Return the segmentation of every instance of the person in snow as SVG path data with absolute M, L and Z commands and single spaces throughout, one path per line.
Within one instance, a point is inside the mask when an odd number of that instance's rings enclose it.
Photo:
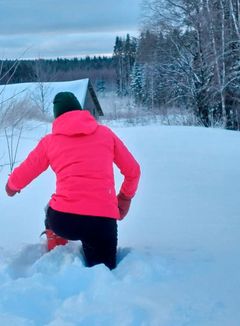
M 49 202 L 46 217 L 46 232 L 49 250 L 60 244 L 64 245 L 69 240 L 81 240 L 83 252 L 86 260 L 86 264 L 90 267 L 99 263 L 103 263 L 111 269 L 116 268 L 117 234 L 117 221 L 123 219 L 128 212 L 131 201 L 136 192 L 140 176 L 140 167 L 136 160 L 123 143 L 111 129 L 98 123 L 88 110 L 82 110 L 79 102 L 72 92 L 59 92 L 53 100 L 53 111 L 55 119 L 52 125 L 52 132 L 41 139 L 25 160 L 11 174 L 6 185 L 6 191 L 9 196 L 13 196 L 24 188 L 50 166 L 56 175 L 56 189 Z M 124 177 L 119 194 L 116 195 L 114 183 L 113 162 L 117 165 Z

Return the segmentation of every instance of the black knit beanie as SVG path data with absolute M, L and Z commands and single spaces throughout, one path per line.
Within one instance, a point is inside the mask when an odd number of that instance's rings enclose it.
M 60 115 L 70 111 L 77 110 L 82 110 L 82 108 L 78 100 L 73 93 L 69 92 L 58 92 L 54 98 L 53 103 L 53 109 L 54 117 L 56 118 L 60 116 Z

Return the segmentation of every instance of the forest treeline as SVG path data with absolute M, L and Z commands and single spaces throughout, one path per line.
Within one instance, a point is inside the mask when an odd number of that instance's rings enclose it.
M 227 128 L 239 130 L 240 126 L 239 118 L 240 88 L 240 0 L 149 0 L 144 2 L 144 21 L 142 31 L 138 43 L 136 57 L 132 72 L 131 89 L 136 100 L 141 103 L 145 103 L 148 107 L 174 106 L 187 108 L 192 111 L 201 124 L 205 126 L 221 125 Z
M 116 66 L 118 93 L 122 95 L 129 94 L 133 96 L 136 103 L 155 111 L 163 107 L 171 107 L 183 108 L 193 113 L 199 124 L 207 127 L 219 125 L 235 130 L 240 130 L 240 0 L 143 0 L 143 21 L 139 38 L 130 40 L 117 39 L 114 50 Z
M 74 80 L 86 78 L 90 78 L 99 92 L 111 89 L 114 89 L 115 85 L 116 73 L 112 57 L 99 56 L 90 57 L 88 56 L 84 58 L 74 58 L 70 59 L 66 58 L 46 59 L 24 60 L 4 60 L 0 61 L 0 84 L 31 82 L 41 82 L 64 81 Z
M 142 22 L 138 37 L 129 36 L 116 38 L 112 57 L 88 57 L 83 59 L 27 60 L 1 62 L 1 83 L 32 81 L 53 81 L 72 80 L 82 78 L 91 78 L 98 93 L 114 89 L 120 97 L 130 96 L 139 107 L 145 107 L 155 112 L 165 107 L 175 107 L 192 112 L 199 124 L 206 126 L 220 125 L 230 129 L 239 130 L 240 126 L 240 12 L 240 0 L 143 0 Z

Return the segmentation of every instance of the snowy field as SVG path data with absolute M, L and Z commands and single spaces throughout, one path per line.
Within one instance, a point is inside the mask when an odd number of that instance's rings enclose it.
M 45 239 L 39 237 L 44 227 L 44 207 L 54 189 L 54 177 L 50 170 L 46 172 L 14 198 L 8 198 L 3 189 L 9 172 L 7 167 L 2 168 L 0 175 L 1 220 L 0 237 L 0 326 L 73 326 L 77 325 L 92 326 L 240 326 L 240 204 L 240 133 L 222 130 L 191 127 L 164 127 L 155 125 L 140 127 L 114 127 L 114 131 L 123 139 L 141 164 L 142 176 L 138 192 L 133 201 L 130 213 L 125 220 L 119 222 L 119 242 L 118 265 L 112 272 L 101 264 L 90 269 L 85 267 L 79 251 L 80 243 L 72 242 L 64 247 L 59 247 L 47 254 L 45 248 Z M 20 148 L 17 160 L 21 161 L 47 129 L 45 125 L 24 133 L 20 143 Z M 1 137 L 0 141 L 2 150 L 2 163 L 7 161 L 5 138 Z M 121 177 L 116 170 L 116 189 L 120 187 Z

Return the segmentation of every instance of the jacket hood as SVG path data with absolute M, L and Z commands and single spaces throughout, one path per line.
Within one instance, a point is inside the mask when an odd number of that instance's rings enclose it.
M 83 111 L 70 111 L 66 113 L 63 114 L 54 120 L 52 127 L 52 133 L 54 134 L 58 134 L 71 136 L 73 135 L 82 134 L 86 135 L 94 133 L 97 128 L 98 124 L 94 117 L 90 114 L 90 112 L 86 110 L 81 110 Z

